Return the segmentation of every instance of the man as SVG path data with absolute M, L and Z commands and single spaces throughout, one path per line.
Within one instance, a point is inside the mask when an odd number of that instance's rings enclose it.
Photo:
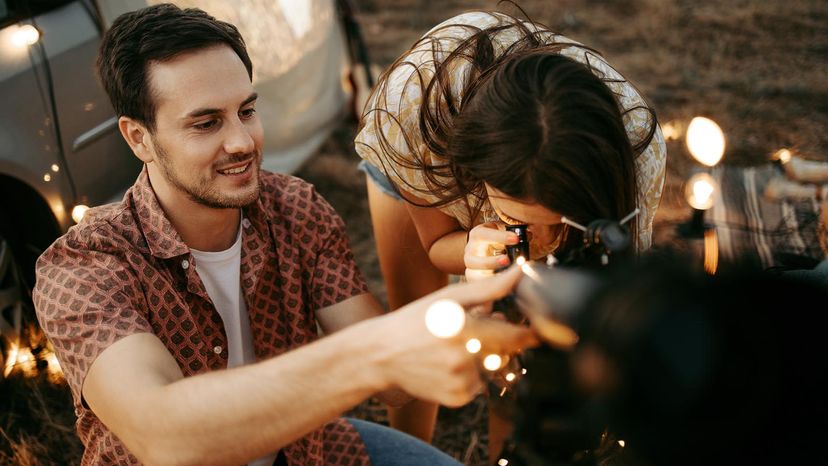
M 260 171 L 262 129 L 255 112 L 256 96 L 251 83 L 252 66 L 237 29 L 198 10 L 182 10 L 168 3 L 129 13 L 116 20 L 103 39 L 98 62 L 99 73 L 119 118 L 120 131 L 145 168 L 122 202 L 90 211 L 83 222 L 53 244 L 40 259 L 34 297 L 39 320 L 55 347 L 73 393 L 78 432 L 86 448 L 82 464 L 237 464 L 256 460 L 256 464 L 368 464 L 404 464 L 409 463 L 447 464 L 448 457 L 380 426 L 335 416 L 377 392 L 399 389 L 418 397 L 456 406 L 467 402 L 481 386 L 474 359 L 464 349 L 464 340 L 473 334 L 493 351 L 510 352 L 535 341 L 528 330 L 493 321 L 470 321 L 462 335 L 439 340 L 428 332 L 424 323 L 425 308 L 438 297 L 450 297 L 465 305 L 475 305 L 506 294 L 520 275 L 515 269 L 487 282 L 446 289 L 392 314 L 371 319 L 317 341 L 317 322 L 326 334 L 382 313 L 356 268 L 338 215 L 309 185 L 297 179 Z

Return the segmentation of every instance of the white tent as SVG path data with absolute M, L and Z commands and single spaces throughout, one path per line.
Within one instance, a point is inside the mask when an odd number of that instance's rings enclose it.
M 272 171 L 292 173 L 323 143 L 344 113 L 352 95 L 347 76 L 349 63 L 346 40 L 333 0 L 173 0 L 181 8 L 197 7 L 220 19 L 236 25 L 245 39 L 254 67 L 254 85 L 259 95 L 257 107 L 265 131 L 263 168 Z M 149 4 L 162 3 L 162 0 L 97 0 L 106 28 L 121 13 L 141 8 Z

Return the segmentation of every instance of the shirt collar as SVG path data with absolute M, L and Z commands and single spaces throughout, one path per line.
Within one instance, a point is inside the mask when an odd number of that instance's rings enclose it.
M 145 165 L 133 188 L 132 193 L 136 213 L 151 254 L 156 257 L 166 259 L 190 253 L 189 248 L 182 239 L 167 217 L 158 200 L 149 179 L 146 166 Z M 257 201 L 243 209 L 243 234 L 247 233 L 247 218 L 252 223 L 253 229 L 260 236 L 259 241 L 263 240 L 267 235 L 268 225 L 272 219 L 267 214 L 268 210 L 262 204 L 262 195 Z
M 151 185 L 145 165 L 133 188 L 132 195 L 134 202 L 134 207 L 143 233 L 148 245 L 151 254 L 157 258 L 166 259 L 190 253 L 189 249 L 183 241 L 163 211 Z

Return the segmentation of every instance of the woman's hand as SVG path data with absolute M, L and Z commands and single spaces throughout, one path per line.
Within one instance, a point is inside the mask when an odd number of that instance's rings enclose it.
M 467 281 L 473 281 L 493 274 L 496 269 L 509 265 L 509 259 L 505 251 L 506 245 L 512 245 L 517 244 L 518 238 L 516 234 L 501 228 L 500 224 L 493 222 L 488 222 L 476 226 L 469 232 L 468 239 L 464 252 L 465 274 Z

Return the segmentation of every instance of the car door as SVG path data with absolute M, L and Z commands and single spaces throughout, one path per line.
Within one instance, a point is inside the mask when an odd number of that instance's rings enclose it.
M 61 139 L 61 145 L 75 189 L 76 202 L 92 206 L 116 200 L 135 179 L 140 171 L 141 163 L 131 152 L 118 131 L 116 118 L 107 97 L 95 75 L 95 62 L 101 33 L 94 6 L 91 1 L 74 1 L 52 10 L 44 12 L 34 19 L 42 35 L 42 43 L 47 62 L 45 70 L 50 76 Z

